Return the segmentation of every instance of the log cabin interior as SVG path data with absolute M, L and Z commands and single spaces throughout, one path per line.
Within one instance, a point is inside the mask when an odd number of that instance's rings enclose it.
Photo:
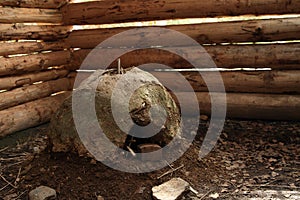
M 82 81 L 100 66 L 93 66 L 88 70 L 80 70 L 80 66 L 89 53 L 99 44 L 115 35 L 134 28 L 155 27 L 165 28 L 179 32 L 191 38 L 204 48 L 216 64 L 218 73 L 222 75 L 227 97 L 227 119 L 296 121 L 300 121 L 300 0 L 213 0 L 207 1 L 191 0 L 48 0 L 0 0 L 0 135 L 0 140 L 22 130 L 48 123 L 53 115 L 67 96 L 75 89 L 74 83 L 75 79 Z M 180 82 L 177 82 L 178 72 L 189 81 L 194 90 L 199 102 L 201 112 L 209 117 L 211 106 L 209 92 L 217 93 L 220 91 L 208 91 L 206 84 L 193 65 L 179 56 L 150 46 L 149 49 L 136 50 L 121 56 L 122 67 L 126 68 L 147 63 L 160 63 L 171 67 L 175 71 L 161 71 L 157 69 L 145 69 L 157 77 L 168 80 L 174 88 L 180 88 Z M 178 41 L 174 40 L 174 45 L 183 48 L 192 48 Z M 117 57 L 111 65 L 102 67 L 117 67 Z M 179 92 L 188 99 L 189 92 L 183 90 Z M 126 48 L 126 40 L 121 46 L 117 46 L 111 48 Z M 208 69 L 202 73 L 216 73 Z M 195 52 L 192 57 L 197 58 Z
M 49 0 L 45 1 L 29 0 L 2 0 L 0 21 L 1 25 L 0 72 L 0 112 L 1 136 L 3 137 L 14 132 L 47 122 L 64 98 L 73 88 L 73 82 L 80 65 L 90 51 L 100 43 L 114 35 L 130 29 L 134 27 L 157 26 L 166 28 L 180 32 L 192 38 L 202 45 L 212 58 L 221 72 L 227 94 L 228 117 L 235 118 L 287 120 L 299 120 L 300 99 L 299 94 L 300 88 L 299 55 L 299 38 L 300 22 L 299 18 L 300 2 L 283 0 L 277 1 L 238 1 L 234 0 L 226 1 L 210 1 L 206 2 L 191 0 L 179 2 L 170 0 L 163 1 L 83 1 Z M 125 55 L 121 58 L 123 67 L 138 66 L 145 63 L 154 62 L 165 64 L 175 69 L 190 69 L 195 68 L 191 64 L 178 56 L 154 48 L 152 49 L 134 51 Z M 209 99 L 206 85 L 197 72 L 183 70 L 182 74 L 190 81 L 199 99 L 200 108 L 206 114 L 210 114 Z M 176 88 L 176 73 L 158 72 L 154 71 L 156 76 L 171 80 Z M 84 79 L 89 74 L 79 71 L 78 78 Z

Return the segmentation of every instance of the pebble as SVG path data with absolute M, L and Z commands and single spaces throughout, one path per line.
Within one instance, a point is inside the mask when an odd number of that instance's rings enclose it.
M 104 200 L 104 198 L 103 197 L 99 195 L 98 197 L 97 195 L 97 200 Z
M 152 188 L 153 196 L 155 199 L 160 200 L 175 200 L 180 197 L 183 193 L 189 189 L 189 183 L 184 180 L 180 178 L 174 178 L 158 186 L 156 186 Z
M 29 193 L 29 200 L 55 200 L 57 196 L 56 191 L 53 189 L 45 186 L 41 186 L 33 190 Z

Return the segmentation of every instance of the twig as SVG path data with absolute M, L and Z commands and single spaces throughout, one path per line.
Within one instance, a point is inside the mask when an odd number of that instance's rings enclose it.
M 127 148 L 131 154 L 135 157 L 136 157 L 136 154 L 128 145 Z
M 17 187 L 5 179 L 5 176 L 4 178 L 1 174 L 0 176 L 4 181 L 15 189 L 17 189 Z
M 0 189 L 0 191 L 4 190 L 8 185 L 9 187 L 9 184 L 6 184 L 5 186 Z
M 199 200 L 201 200 L 207 196 L 211 191 L 210 189 L 209 191 L 199 198 Z
M 275 187 L 285 189 L 300 189 L 300 187 L 293 186 L 281 185 L 268 185 L 265 184 L 261 185 L 248 185 L 248 187 Z
M 228 180 L 221 178 L 219 179 L 229 183 L 235 188 L 237 188 L 237 186 L 235 184 Z
M 21 164 L 25 161 L 19 161 L 21 162 L 12 163 L 14 164 L 7 165 L 1 168 L 0 171 L 4 171 L 3 170 L 11 167 L 15 165 Z
M 16 197 L 16 199 L 18 199 L 27 192 L 26 189 L 25 191 L 21 193 L 21 194 Z
M 117 73 L 120 74 L 121 74 L 121 59 L 119 57 L 118 62 Z
M 20 167 L 15 181 L 14 183 L 15 187 L 17 185 L 17 181 L 18 183 L 20 179 L 19 178 L 21 171 L 21 167 Z
M 0 153 L 8 149 L 10 147 L 6 147 L 2 149 L 1 148 Z
M 173 169 L 173 168 L 165 173 L 158 177 L 156 178 L 159 179 L 165 176 L 178 170 L 184 167 L 183 163 L 180 167 Z
M 16 157 L 4 158 L 0 158 L 0 161 L 10 161 L 17 160 L 17 161 L 21 160 L 21 158 L 25 157 L 23 156 L 21 157 Z
M 169 164 L 167 160 L 164 160 L 167 164 L 172 170 L 174 169 L 172 165 Z

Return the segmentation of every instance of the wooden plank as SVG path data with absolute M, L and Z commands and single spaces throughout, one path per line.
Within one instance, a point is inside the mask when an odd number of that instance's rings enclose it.
M 64 18 L 64 24 L 95 24 L 114 23 L 138 21 L 149 20 L 157 20 L 183 18 L 197 18 L 201 17 L 230 16 L 248 14 L 253 14 L 257 15 L 262 14 L 275 14 L 296 13 L 300 13 L 300 1 L 296 0 L 292 1 L 288 0 L 257 0 L 253 1 L 245 0 L 212 0 L 208 1 L 190 0 L 184 0 L 180 1 L 176 0 L 149 0 L 145 1 L 131 0 L 124 1 L 110 0 L 102 0 L 102 1 L 68 4 L 63 8 Z
M 56 23 L 58 24 L 62 22 L 62 15 L 60 11 L 52 9 L 46 9 L 26 8 L 18 8 L 0 7 L 0 23 Z
M 8 55 L 23 54 L 31 54 L 36 52 L 49 51 L 49 50 L 54 51 L 64 50 L 65 49 L 69 47 L 62 41 L 57 41 L 59 42 L 4 42 L 0 43 L 0 56 L 4 56 L 7 57 Z
M 32 101 L 50 96 L 52 94 L 63 91 L 68 91 L 72 90 L 73 86 L 74 78 L 61 78 L 63 79 L 53 80 L 49 81 L 38 84 L 25 86 L 20 88 L 14 89 L 15 90 L 0 93 L 0 110 L 2 110 L 15 106 Z
M 56 79 L 65 77 L 68 75 L 69 71 L 67 70 L 49 70 L 45 71 L 36 73 L 25 74 L 18 76 L 13 76 L 0 78 L 0 90 L 9 90 L 14 88 L 32 84 L 41 81 L 48 81 Z
M 185 34 L 195 40 L 200 44 L 229 43 L 246 42 L 273 41 L 296 40 L 300 40 L 300 18 L 286 18 L 284 19 L 252 20 L 250 21 L 223 22 L 217 23 L 208 23 L 188 25 L 182 25 L 166 26 L 166 28 Z M 93 48 L 105 40 L 124 31 L 132 29 L 133 28 L 113 28 L 109 29 L 101 28 L 103 29 L 81 30 L 73 31 L 68 38 L 67 41 L 73 48 Z M 153 40 L 156 38 L 157 45 L 166 41 L 175 46 L 187 46 L 186 41 L 174 37 L 170 38 L 163 29 L 155 31 L 151 34 L 141 33 L 137 34 L 133 34 L 122 40 L 115 43 L 111 43 L 111 47 L 130 47 L 138 41 L 145 41 L 145 39 L 150 38 Z
M 66 92 L 58 95 L 45 98 L 34 101 L 14 107 L 4 110 L 0 111 L 0 137 L 4 137 L 17 131 L 23 130 L 28 128 L 40 125 L 49 121 L 66 97 L 70 95 L 70 92 Z
M 261 68 L 284 69 L 300 69 L 300 43 L 296 43 L 292 44 L 257 45 L 225 45 L 203 46 L 218 68 Z M 152 49 L 144 49 L 130 52 L 120 57 L 122 62 L 122 67 L 126 68 L 128 67 L 137 66 L 148 63 L 158 63 L 166 65 L 173 68 L 202 68 L 204 67 L 209 68 L 214 67 L 208 65 L 198 66 L 194 66 L 190 63 L 178 55 L 169 52 L 171 51 Z M 201 53 L 198 47 L 179 47 L 185 52 L 189 52 L 188 59 L 199 63 L 203 63 L 204 58 L 207 58 L 207 54 Z M 85 58 L 92 51 L 85 49 L 74 52 L 72 63 L 73 66 L 79 68 Z M 106 66 L 101 66 L 101 62 L 99 61 L 104 50 L 99 50 L 99 57 L 94 61 L 91 60 L 91 64 L 88 68 L 92 70 Z M 104 51 L 111 52 L 111 55 L 114 56 L 114 49 L 108 49 Z M 116 67 L 117 65 L 116 61 L 109 66 Z M 176 49 L 176 47 L 167 49 L 168 50 Z M 97 53 L 97 50 L 93 51 Z
M 210 92 L 220 92 L 218 87 L 220 82 L 217 77 L 220 75 L 224 84 L 226 92 L 243 93 L 255 93 L 278 94 L 300 94 L 300 70 L 289 70 L 287 71 L 241 71 L 219 72 L 201 72 L 201 76 L 198 72 L 156 72 L 150 71 L 150 73 L 158 79 L 163 85 L 169 89 L 174 92 L 187 92 L 190 90 L 185 87 L 188 82 L 191 85 L 195 92 L 208 92 L 207 83 L 214 89 Z M 93 72 L 78 72 L 76 76 L 76 88 L 83 81 L 90 76 Z M 205 82 L 203 76 L 205 79 L 208 83 Z
M 14 24 L 1 24 L 0 29 L 0 40 L 42 40 L 55 41 L 59 39 L 66 38 L 71 31 L 71 27 L 70 26 L 48 25 L 34 25 Z
M 242 119 L 269 120 L 284 120 L 288 121 L 293 120 L 300 120 L 300 95 L 286 95 L 264 94 L 237 93 L 236 93 L 226 93 L 227 105 L 227 118 Z M 209 93 L 205 92 L 197 92 L 196 96 L 198 100 L 201 114 L 211 115 L 211 102 Z M 191 107 L 190 98 L 191 93 L 185 92 L 176 94 L 182 99 L 182 106 L 187 109 L 187 113 L 194 113 L 194 108 Z M 222 94 L 218 93 L 213 93 L 217 100 L 218 98 L 217 102 L 221 102 Z M 217 103 L 213 106 L 216 108 L 222 104 Z
M 55 9 L 61 7 L 61 6 L 66 4 L 68 1 L 69 0 L 1 0 L 0 5 L 1 6 L 19 7 L 26 8 L 38 8 Z
M 71 52 L 69 51 L 56 51 L 58 52 L 43 53 L 24 56 L 20 56 L 8 58 L 0 58 L 0 76 L 3 76 L 21 74 L 36 71 L 41 71 L 47 69 L 51 67 L 59 66 L 68 64 L 71 60 Z

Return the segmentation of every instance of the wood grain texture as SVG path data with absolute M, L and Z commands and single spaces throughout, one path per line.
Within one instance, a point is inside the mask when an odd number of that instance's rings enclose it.
M 66 97 L 70 95 L 70 92 L 66 92 L 58 95 L 44 98 L 17 106 L 4 110 L 0 111 L 0 138 L 8 135 L 17 131 L 23 130 L 32 127 L 40 125 L 49 121 Z
M 275 14 L 296 13 L 300 13 L 300 0 L 296 0 L 292 1 L 288 0 L 257 0 L 253 1 L 247 0 L 212 0 L 208 1 L 190 0 L 179 1 L 177 0 L 144 0 L 146 1 L 134 0 L 121 1 L 115 0 L 104 0 L 100 1 L 69 4 L 64 7 L 63 10 L 64 19 L 63 20 L 65 24 L 95 24 L 114 23 L 138 21 L 149 20 L 157 20 L 183 18 L 196 18 L 203 17 L 226 16 L 231 16 L 247 14 Z
M 62 23 L 62 15 L 60 11 L 53 9 L 46 9 L 26 8 L 18 8 L 0 7 L 0 23 L 58 23 L 58 24 Z
M 121 56 L 122 67 L 125 68 L 150 63 L 158 63 L 166 65 L 172 68 L 213 68 L 210 63 L 206 64 L 205 60 L 211 58 L 218 68 L 265 68 L 280 69 L 284 70 L 289 69 L 300 69 L 300 46 L 299 42 L 294 44 L 257 45 L 227 45 L 203 46 L 205 51 L 199 50 L 199 47 L 180 47 L 156 49 L 150 49 L 136 50 Z M 100 59 L 104 52 L 107 55 L 116 56 L 114 53 L 114 49 L 102 49 L 98 50 L 96 49 L 92 52 L 99 57 L 95 56 L 95 59 L 89 59 L 89 65 L 85 67 L 85 69 L 96 70 L 94 69 L 105 68 L 108 66 L 102 66 Z M 79 68 L 83 61 L 91 51 L 91 49 L 85 49 L 83 50 L 75 51 L 72 62 L 73 68 Z M 176 50 L 180 48 L 181 55 L 185 55 L 188 61 L 184 59 L 178 54 L 171 53 L 170 50 Z M 200 63 L 201 65 L 193 66 L 189 61 Z M 116 60 L 109 66 L 114 67 L 118 66 Z
M 56 51 L 58 52 L 43 53 L 24 56 L 20 56 L 8 58 L 0 58 L 0 76 L 14 75 L 19 74 L 24 74 L 29 72 L 40 71 L 48 69 L 50 67 L 55 67 L 68 64 L 71 60 L 71 52 L 69 51 Z
M 201 74 L 198 72 L 156 72 L 150 71 L 150 73 L 158 79 L 164 86 L 169 88 L 172 92 L 186 92 L 191 91 L 186 86 L 186 84 L 190 84 L 195 92 L 207 92 L 208 90 L 207 84 L 211 87 L 211 92 L 221 92 L 218 86 L 223 82 L 226 92 L 235 93 L 254 93 L 277 94 L 300 94 L 300 70 L 289 70 L 287 71 L 243 71 L 221 72 L 201 72 Z M 78 72 L 76 76 L 76 87 L 93 73 L 90 72 Z M 221 81 L 217 78 L 221 76 Z
M 0 90 L 10 90 L 14 88 L 21 87 L 21 86 L 33 84 L 33 83 L 41 81 L 48 81 L 65 77 L 69 74 L 69 71 L 67 70 L 49 70 L 41 72 L 25 74 L 17 76 L 12 76 L 0 78 Z
M 162 28 L 166 28 L 172 30 L 180 32 L 202 44 L 227 43 L 248 42 L 292 40 L 300 40 L 300 18 L 286 18 L 284 19 L 252 20 L 250 21 L 223 22 L 217 23 L 208 23 L 188 25 L 177 25 L 161 27 L 161 29 L 153 31 L 151 34 L 143 34 L 142 29 L 138 29 L 139 33 L 135 34 L 134 32 L 130 35 L 120 41 L 110 43 L 111 47 L 131 47 L 138 41 L 143 44 L 149 40 L 156 42 L 155 46 L 161 44 L 165 41 L 167 41 L 174 46 L 186 46 L 188 41 L 177 38 L 173 33 L 172 37 Z M 87 48 L 93 48 L 105 40 L 124 31 L 129 30 L 133 28 L 114 28 L 108 29 L 102 28 L 104 29 L 81 30 L 73 31 L 68 38 L 67 41 L 72 47 Z
M 74 78 L 63 78 L 61 79 L 48 81 L 38 84 L 30 85 L 15 89 L 14 90 L 0 93 L 0 110 L 2 110 L 25 103 L 32 101 L 50 96 L 52 94 L 63 91 L 68 91 L 72 90 Z
M 48 25 L 35 25 L 13 24 L 1 24 L 0 29 L 1 34 L 0 35 L 0 40 L 32 40 L 42 40 L 55 41 L 64 38 L 66 38 L 71 31 L 71 27 L 70 26 Z
M 54 9 L 58 8 L 64 5 L 70 1 L 68 0 L 1 0 L 0 2 L 0 6 L 20 7 L 23 8 L 39 8 Z
M 292 120 L 300 120 L 300 95 L 289 95 L 261 94 L 239 93 L 227 93 L 226 95 L 227 113 L 226 117 L 229 118 L 239 119 L 272 120 L 283 120 L 287 121 Z M 211 105 L 210 94 L 206 92 L 198 92 L 195 93 L 198 100 L 201 114 L 211 115 Z M 178 93 L 177 95 L 183 98 L 182 105 L 187 109 L 188 113 L 193 113 L 195 108 L 192 108 L 190 102 L 190 98 L 191 93 Z M 214 106 L 216 109 L 220 105 L 222 94 L 214 93 L 217 100 Z
M 6 42 L 0 43 L 0 56 L 2 56 L 6 57 L 10 55 L 23 54 L 30 54 L 38 52 L 47 51 L 57 51 L 65 49 L 69 47 L 62 41 L 58 41 L 56 42 Z

